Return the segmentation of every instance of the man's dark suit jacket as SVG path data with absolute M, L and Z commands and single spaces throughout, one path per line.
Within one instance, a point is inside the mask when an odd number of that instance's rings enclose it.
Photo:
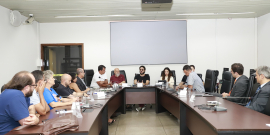
M 236 81 L 232 89 L 232 91 L 229 97 L 245 97 L 247 93 L 248 86 L 249 80 L 245 75 L 243 75 L 239 77 Z M 237 98 L 227 98 L 228 101 L 230 101 L 238 103 L 243 103 L 243 100 L 245 99 Z
M 77 78 L 77 82 L 76 83 L 81 91 L 87 90 L 86 89 L 86 87 L 82 81 L 78 76 Z
M 268 101 L 270 94 L 270 82 L 266 83 L 257 93 L 256 92 L 249 106 L 246 107 L 256 111 L 263 113 L 264 113 L 265 109 L 266 109 L 266 105 Z

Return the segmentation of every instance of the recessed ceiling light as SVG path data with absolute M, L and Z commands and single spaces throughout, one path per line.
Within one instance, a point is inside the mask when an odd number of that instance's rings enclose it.
M 219 14 L 251 14 L 256 12 L 240 12 L 238 13 L 216 13 Z
M 181 15 L 185 16 L 190 15 L 223 15 L 234 14 L 232 15 L 241 14 L 251 14 L 256 12 L 240 12 L 238 13 L 192 13 L 178 14 L 175 15 Z
M 184 15 L 182 16 L 187 15 L 215 15 L 215 13 L 187 13 L 183 14 L 175 14 L 178 15 Z
M 134 16 L 132 15 L 106 15 L 109 16 L 115 17 L 124 16 Z

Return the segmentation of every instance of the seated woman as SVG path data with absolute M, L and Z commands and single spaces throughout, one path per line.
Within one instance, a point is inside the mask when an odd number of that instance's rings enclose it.
M 80 90 L 76 82 L 77 82 L 77 77 L 75 73 L 69 73 L 69 74 L 71 77 L 71 84 L 69 86 L 70 90 L 71 89 L 78 94 L 83 94 L 85 96 L 89 96 L 85 93 L 87 92 L 91 89 L 90 88 L 86 88 L 86 90 L 82 91 Z
M 71 99 L 63 98 L 59 97 L 58 99 L 57 95 L 58 95 L 54 89 L 52 88 L 51 88 L 55 83 L 53 76 L 55 74 L 50 70 L 46 70 L 45 72 L 44 70 L 44 75 L 46 83 L 45 85 L 45 89 L 43 95 L 44 95 L 44 99 L 45 99 L 50 108 L 50 110 L 56 107 L 63 106 L 71 105 L 71 104 L 77 100 L 77 98 L 69 98 Z M 62 102 L 57 102 L 60 100 Z
M 169 86 L 173 86 L 174 84 L 174 79 L 172 75 L 172 73 L 168 67 L 165 67 L 163 71 L 162 70 L 162 74 L 160 80 L 166 80 Z

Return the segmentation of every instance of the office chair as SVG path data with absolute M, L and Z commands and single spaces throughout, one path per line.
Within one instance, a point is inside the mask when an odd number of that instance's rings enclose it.
M 255 73 L 256 73 L 256 70 L 254 69 L 250 69 L 250 76 Z
M 5 83 L 1 88 L 1 94 L 4 90 Z
M 264 115 L 265 114 L 269 116 L 270 116 L 270 97 L 269 95 L 268 101 L 266 105 L 266 107 L 264 111 Z
M 203 74 L 198 73 L 197 74 L 201 79 L 203 82 L 202 75 Z
M 205 82 L 204 86 L 205 88 L 205 92 L 210 92 L 210 93 L 214 92 L 215 88 L 216 81 L 215 72 L 214 70 L 209 70 L 209 68 L 206 72 Z
M 84 80 L 86 84 L 86 86 L 89 86 L 90 87 L 94 74 L 94 70 L 92 69 L 86 69 L 85 72 Z
M 55 79 L 55 83 L 52 87 L 56 92 L 57 90 L 57 89 L 59 86 L 61 82 Z
M 256 78 L 255 79 L 256 75 L 254 72 L 250 77 L 249 80 L 248 89 L 247 90 L 246 97 L 250 97 L 254 96 L 255 93 L 257 89 L 260 85 L 259 83 L 258 85 Z M 243 102 L 244 104 L 248 102 L 248 99 L 247 99 Z
M 175 70 L 171 70 L 173 78 L 174 78 L 174 86 L 176 86 L 176 77 Z M 162 77 L 162 72 L 164 71 L 161 71 L 161 75 Z
M 119 70 L 120 72 L 120 74 L 124 75 L 125 79 L 126 84 L 127 83 L 127 79 L 126 75 L 125 70 Z M 111 71 L 111 76 L 115 75 L 114 74 L 114 70 Z
M 261 85 L 257 83 L 256 78 L 255 80 L 256 75 L 254 72 L 250 77 L 249 79 L 248 88 L 246 92 L 245 97 L 253 97 L 257 89 L 257 88 Z M 243 98 L 242 103 L 237 103 L 243 106 L 247 106 L 246 105 L 249 101 L 249 99 L 244 99 Z
M 230 93 L 228 92 L 232 89 L 233 81 L 233 77 L 230 71 L 225 71 L 224 73 L 223 71 L 222 80 L 222 84 L 220 92 L 221 93 L 225 92 L 226 93 Z

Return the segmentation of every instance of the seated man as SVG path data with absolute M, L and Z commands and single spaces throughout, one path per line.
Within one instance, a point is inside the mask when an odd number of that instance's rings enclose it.
M 54 89 L 52 87 L 55 83 L 55 79 L 53 77 L 54 73 L 50 70 L 43 71 L 44 73 L 44 75 L 46 83 L 44 93 L 43 93 L 45 101 L 46 101 L 50 108 L 50 110 L 56 107 L 63 106 L 64 106 L 70 105 L 78 99 L 75 98 L 70 98 L 70 99 L 59 97 L 59 98 L 57 97 L 58 95 Z M 62 101 L 60 102 L 57 101 Z
M 87 87 L 83 79 L 85 75 L 85 73 L 83 69 L 82 68 L 78 68 L 77 71 L 77 79 L 76 83 L 81 91 L 85 91 L 87 88 Z
M 197 74 L 198 73 L 192 72 L 192 71 L 191 67 L 189 65 L 185 65 L 183 68 L 184 75 L 185 74 L 187 77 L 187 87 L 191 89 L 193 89 L 200 92 L 205 92 L 205 91 L 202 80 L 201 79 Z
M 39 122 L 39 118 L 38 118 L 33 114 L 29 114 L 28 107 L 25 97 L 29 97 L 32 96 L 33 89 L 36 87 L 35 83 L 35 79 L 33 75 L 30 73 L 26 71 L 22 71 L 18 73 L 4 86 L 5 91 L 1 94 L 0 95 L 0 134 L 2 135 L 7 133 L 16 127 L 23 125 L 37 125 Z
M 63 97 L 67 97 L 73 95 L 73 93 L 74 91 L 69 88 L 69 86 L 71 83 L 71 76 L 68 74 L 63 74 L 61 77 L 61 82 L 57 88 L 56 93 L 57 91 L 57 94 Z
M 248 103 L 246 106 L 246 107 L 259 112 L 264 113 L 265 109 L 266 109 L 266 105 L 268 101 L 270 93 L 270 67 L 266 66 L 261 66 L 257 68 L 256 73 L 256 77 L 257 83 L 261 84 L 260 85 L 257 90 L 252 99 Z
M 141 66 L 139 67 L 140 73 L 141 74 L 137 74 L 134 78 L 134 84 L 136 85 L 138 83 L 143 83 L 143 85 L 149 85 L 150 81 L 150 76 L 147 74 L 145 74 L 146 69 L 145 66 Z M 139 104 L 139 107 L 135 109 L 138 111 L 142 110 L 142 111 L 146 109 L 147 108 L 143 105 L 145 104 Z
M 187 87 L 186 82 L 187 84 L 186 80 L 187 82 L 187 76 L 185 74 L 182 78 L 181 82 L 179 84 L 176 88 L 177 89 L 181 88 L 182 89 L 185 87 Z
M 111 84 L 118 83 L 116 84 L 122 85 L 120 84 L 125 83 L 125 76 L 121 74 L 120 73 L 119 69 L 117 68 L 114 69 L 114 74 L 115 75 L 111 76 L 110 81 Z
M 103 87 L 107 87 L 111 85 L 108 83 L 107 76 L 105 72 L 106 72 L 106 67 L 103 65 L 99 65 L 98 68 L 98 72 L 95 73 L 93 79 L 94 77 L 94 80 L 96 84 L 96 86 Z
M 237 103 L 242 103 L 244 99 L 238 98 L 228 98 L 231 97 L 243 97 L 247 96 L 245 95 L 247 91 L 248 87 L 249 80 L 244 74 L 243 76 L 244 69 L 243 65 L 239 63 L 235 63 L 231 65 L 231 71 L 232 75 L 235 79 L 233 87 L 229 93 L 222 93 L 222 97 L 228 97 L 227 100 Z
M 32 74 L 35 78 L 36 83 L 37 85 L 36 89 L 33 90 L 33 93 L 31 97 L 30 98 L 30 103 L 34 105 L 35 109 L 36 110 L 38 114 L 43 115 L 45 115 L 49 110 L 50 112 L 50 109 L 47 103 L 44 98 L 43 94 L 45 87 L 44 76 L 43 72 L 39 70 L 36 70 L 32 72 Z

